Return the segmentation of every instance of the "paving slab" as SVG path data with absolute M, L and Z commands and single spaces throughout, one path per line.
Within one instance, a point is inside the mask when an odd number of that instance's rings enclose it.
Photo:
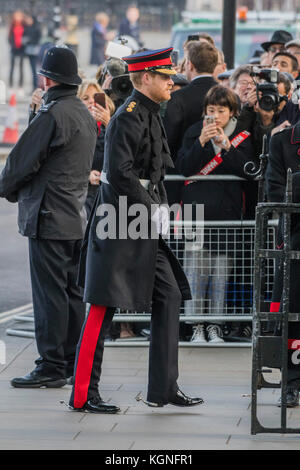
M 148 347 L 116 347 L 106 348 L 100 387 L 101 394 L 106 401 L 118 404 L 122 410 L 116 415 L 96 415 L 72 412 L 62 402 L 68 402 L 72 386 L 55 389 L 15 389 L 10 384 L 11 378 L 25 373 L 33 369 L 37 353 L 35 341 L 23 338 L 7 337 L 3 328 L 0 332 L 0 339 L 5 341 L 7 352 L 7 363 L 0 365 L 0 449 L 55 449 L 59 450 L 100 449 L 108 451 L 119 450 L 180 450 L 213 449 L 292 449 L 299 448 L 296 436 L 267 435 L 263 434 L 250 436 L 251 350 L 231 348 L 218 349 L 181 348 L 179 352 L 179 386 L 188 394 L 204 397 L 205 403 L 198 407 L 183 409 L 169 405 L 159 409 L 150 408 L 134 399 L 140 391 L 145 399 L 147 391 Z M 277 388 L 259 391 L 259 416 L 263 425 L 277 426 L 280 419 L 280 410 L 276 405 L 280 394 Z M 288 424 L 300 426 L 300 409 L 288 411 Z M 278 377 L 275 372 L 268 380 Z

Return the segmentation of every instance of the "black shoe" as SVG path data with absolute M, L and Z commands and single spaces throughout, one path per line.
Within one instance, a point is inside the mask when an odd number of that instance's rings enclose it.
M 64 378 L 55 378 L 41 375 L 40 373 L 35 370 L 22 377 L 18 377 L 11 380 L 11 385 L 16 388 L 39 388 L 43 387 L 52 388 L 60 388 L 64 386 L 68 381 Z
M 184 394 L 181 390 L 178 390 L 176 394 L 173 398 L 169 400 L 169 403 L 176 406 L 186 407 L 198 405 L 199 405 L 205 402 L 202 398 L 189 397 Z
M 298 406 L 299 406 L 299 392 L 297 389 L 290 387 L 287 389 L 286 402 L 286 407 L 288 408 L 292 408 Z M 278 407 L 281 407 L 281 396 L 280 399 L 278 401 Z
M 96 396 L 86 402 L 82 408 L 76 408 L 70 407 L 74 410 L 77 411 L 81 411 L 93 413 L 99 413 L 114 414 L 120 411 L 120 408 L 114 405 L 105 403 L 101 398 L 100 396 Z

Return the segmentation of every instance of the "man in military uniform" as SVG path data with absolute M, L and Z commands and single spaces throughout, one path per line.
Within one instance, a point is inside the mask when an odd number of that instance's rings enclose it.
M 125 58 L 134 88 L 133 94 L 118 110 L 111 120 L 106 133 L 104 162 L 99 193 L 84 241 L 80 277 L 85 289 L 84 299 L 91 307 L 83 329 L 77 351 L 74 384 L 69 404 L 73 409 L 101 413 L 115 413 L 120 410 L 117 406 L 105 403 L 99 395 L 98 384 L 100 377 L 105 335 L 109 328 L 116 308 L 142 312 L 152 310 L 149 361 L 149 377 L 147 401 L 148 406 L 162 406 L 170 403 L 177 406 L 192 406 L 203 402 L 202 398 L 189 398 L 180 391 L 177 384 L 178 372 L 178 346 L 179 312 L 182 300 L 190 298 L 189 285 L 178 261 L 161 237 L 162 227 L 166 230 L 168 221 L 162 205 L 167 203 L 163 180 L 167 166 L 173 166 L 160 116 L 160 103 L 170 99 L 170 92 L 173 82 L 170 77 L 174 72 L 170 57 L 172 48 L 139 53 Z M 146 209 L 145 223 L 155 229 L 153 237 L 130 237 L 127 230 L 132 220 L 129 214 L 137 205 Z M 115 236 L 102 234 L 100 229 L 110 205 L 114 208 L 116 216 Z M 122 206 L 125 197 L 127 203 L 124 211 Z
M 293 173 L 293 193 L 292 198 L 293 202 L 300 203 L 300 122 L 294 126 L 287 128 L 276 134 L 271 138 L 270 145 L 270 153 L 268 165 L 266 173 L 266 182 L 268 202 L 284 202 L 285 198 L 287 171 L 290 167 Z M 299 347 L 300 341 L 300 322 L 289 322 L 288 334 L 289 340 L 288 345 L 289 349 L 288 354 L 288 368 L 287 407 L 294 407 L 299 405 L 300 375 Z M 295 313 L 300 312 L 299 289 L 300 263 L 296 260 L 291 260 L 290 285 L 290 301 L 289 310 Z M 277 262 L 270 311 L 273 312 L 279 312 L 281 307 L 283 282 L 283 267 L 282 263 Z M 300 226 L 299 215 L 293 215 L 291 223 L 291 250 L 300 250 Z M 282 250 L 283 246 L 282 220 L 280 218 L 277 244 L 277 248 Z
M 76 349 L 85 315 L 85 306 L 82 300 L 82 293 L 76 282 L 81 242 L 86 228 L 86 218 L 84 205 L 97 136 L 97 125 L 87 109 L 77 97 L 77 89 L 81 81 L 77 71 L 77 60 L 75 55 L 68 47 L 52 47 L 45 56 L 40 73 L 43 77 L 46 93 L 44 97 L 44 104 L 23 134 L 11 152 L 0 177 L 0 195 L 12 202 L 18 202 L 19 208 L 18 224 L 20 233 L 29 238 L 29 252 L 36 341 L 39 354 L 35 369 L 23 377 L 14 378 L 11 383 L 15 387 L 60 387 L 66 384 L 66 379 L 73 375 Z

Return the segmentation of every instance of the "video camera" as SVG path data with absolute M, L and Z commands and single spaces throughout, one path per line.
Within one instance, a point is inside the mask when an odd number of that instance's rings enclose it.
M 106 50 L 106 54 L 108 57 L 103 66 L 102 74 L 99 79 L 100 86 L 102 86 L 107 74 L 112 77 L 110 88 L 106 91 L 116 104 L 120 104 L 126 100 L 131 94 L 133 90 L 133 86 L 129 77 L 128 68 L 127 64 L 120 58 L 131 54 L 131 49 L 124 44 L 128 41 L 121 37 L 117 39 L 122 43 L 109 42 Z
M 108 95 L 113 94 L 120 100 L 125 100 L 132 93 L 133 87 L 129 77 L 128 68 L 126 63 L 122 60 L 114 57 L 110 57 L 105 61 L 102 73 L 99 81 L 101 87 L 108 72 L 112 79 L 109 90 L 107 89 Z
M 275 69 L 261 69 L 257 67 L 253 67 L 250 74 L 252 77 L 256 77 L 260 80 L 264 80 L 264 83 L 260 83 L 256 82 L 256 88 L 258 103 L 259 107 L 263 110 L 268 111 L 276 110 L 279 105 L 284 98 L 279 95 L 277 84 L 278 82 L 278 74 L 279 72 Z

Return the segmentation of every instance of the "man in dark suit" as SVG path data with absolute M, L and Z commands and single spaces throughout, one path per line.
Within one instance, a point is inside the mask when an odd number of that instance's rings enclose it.
M 165 115 L 163 120 L 173 161 L 177 159 L 177 153 L 182 144 L 184 133 L 189 127 L 201 119 L 205 95 L 213 86 L 217 84 L 212 75 L 218 62 L 218 52 L 216 48 L 207 42 L 193 41 L 189 41 L 185 48 L 185 70 L 189 85 L 173 93 L 171 99 L 168 103 Z M 180 189 L 178 183 L 168 182 L 166 185 L 169 205 L 179 201 L 180 197 L 179 193 Z
M 97 137 L 97 124 L 83 103 L 76 97 L 78 86 L 81 82 L 78 72 L 76 55 L 69 49 L 64 46 L 50 48 L 44 59 L 40 73 L 43 77 L 45 88 L 44 103 L 9 155 L 4 169 L 0 177 L 0 197 L 4 197 L 11 202 L 18 202 L 19 208 L 18 224 L 20 233 L 29 238 L 30 267 L 37 348 L 40 356 L 36 361 L 36 368 L 27 375 L 12 379 L 12 386 L 19 388 L 60 387 L 66 384 L 66 379 L 73 375 L 76 347 L 85 315 L 85 305 L 82 301 L 82 294 L 76 282 L 80 248 L 86 224 L 86 214 L 84 208 L 88 183 Z

